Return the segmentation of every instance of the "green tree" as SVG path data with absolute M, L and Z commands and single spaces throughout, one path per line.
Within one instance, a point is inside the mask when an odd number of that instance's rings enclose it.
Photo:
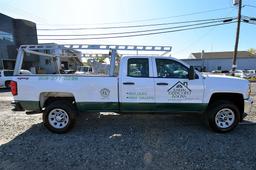
M 255 48 L 251 48 L 247 50 L 249 51 L 248 52 L 252 54 L 256 54 L 256 49 Z

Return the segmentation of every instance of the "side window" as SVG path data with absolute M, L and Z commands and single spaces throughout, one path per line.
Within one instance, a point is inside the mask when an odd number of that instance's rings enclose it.
M 188 77 L 188 68 L 183 65 L 182 64 L 172 60 L 168 59 L 156 59 L 157 73 L 157 77 L 166 78 L 172 78 L 187 79 Z
M 133 77 L 149 77 L 149 60 L 146 58 L 130 58 L 132 59 L 128 59 L 128 74 L 126 75 Z

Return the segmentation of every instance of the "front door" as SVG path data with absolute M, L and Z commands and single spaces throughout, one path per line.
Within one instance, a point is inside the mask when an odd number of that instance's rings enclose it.
M 120 108 L 121 112 L 130 112 L 134 111 L 139 112 L 150 112 L 154 111 L 155 105 L 155 101 L 154 80 L 153 75 L 152 62 L 151 58 L 128 58 L 126 62 L 127 62 L 127 70 L 126 75 L 124 74 L 120 80 L 119 85 L 120 91 L 119 96 L 121 104 L 120 103 Z
M 188 80 L 188 67 L 177 61 L 170 59 L 154 59 L 154 63 L 155 80 L 156 106 L 156 110 L 160 111 L 169 112 L 200 112 L 204 110 L 206 106 L 203 102 L 204 89 L 203 82 L 202 78 L 196 75 L 196 79 L 192 80 Z

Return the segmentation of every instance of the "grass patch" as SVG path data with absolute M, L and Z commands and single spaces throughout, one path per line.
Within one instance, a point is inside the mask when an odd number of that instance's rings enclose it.
M 254 82 L 256 82 L 256 77 L 252 77 L 254 78 L 250 78 L 247 80 Z

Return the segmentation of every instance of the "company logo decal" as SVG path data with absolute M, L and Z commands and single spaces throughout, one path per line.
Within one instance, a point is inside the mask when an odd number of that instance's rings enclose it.
M 154 100 L 154 96 L 152 96 L 146 92 L 141 92 L 143 91 L 139 92 L 139 91 L 137 92 L 128 92 L 126 93 L 126 97 L 127 99 L 136 100 L 150 100 L 148 101 Z
M 169 89 L 168 90 L 168 94 L 169 94 L 171 99 L 185 99 L 189 96 L 190 96 L 192 91 L 190 91 L 192 90 L 188 88 L 188 83 L 186 82 L 183 83 L 179 81 Z
M 100 95 L 104 98 L 108 97 L 110 93 L 110 90 L 106 88 L 104 88 L 100 90 Z
M 21 80 L 28 80 L 30 78 L 26 77 L 19 77 L 16 79 Z
M 56 76 L 50 75 L 52 76 L 42 76 L 38 77 L 38 80 L 47 80 L 60 81 L 61 80 L 74 81 L 78 80 L 78 77 L 76 76 Z

